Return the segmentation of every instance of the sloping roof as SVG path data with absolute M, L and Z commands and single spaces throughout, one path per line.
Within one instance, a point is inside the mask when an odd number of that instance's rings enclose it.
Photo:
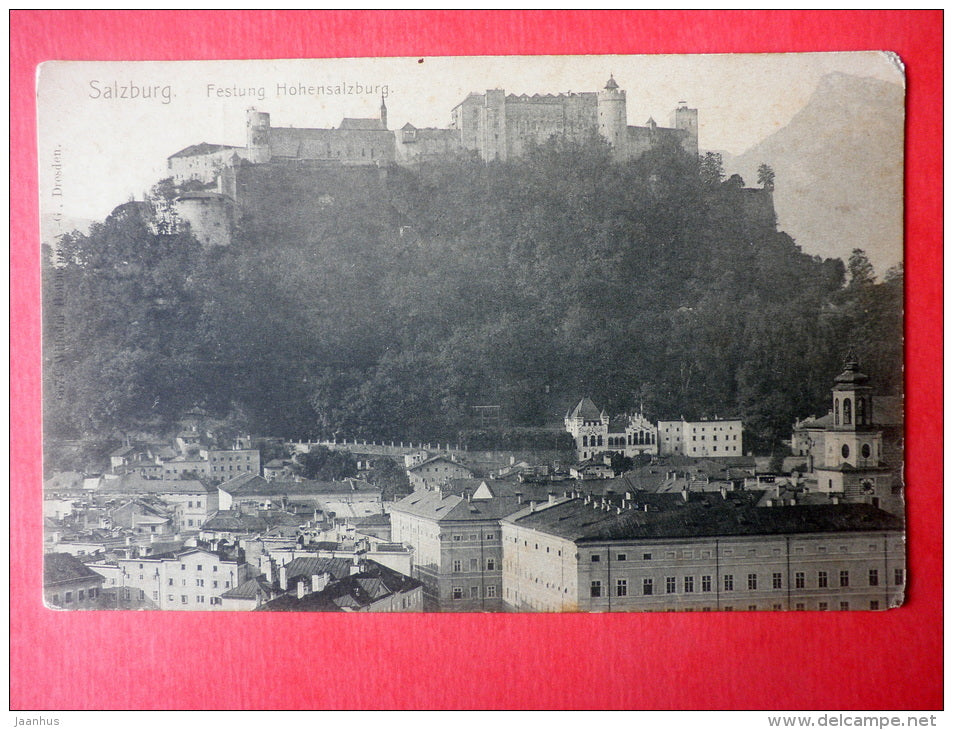
M 570 413 L 569 418 L 580 418 L 584 420 L 601 420 L 602 414 L 589 397 L 583 397 Z
M 330 495 L 347 494 L 362 492 L 380 493 L 382 489 L 362 480 L 351 479 L 335 482 L 308 480 L 267 480 L 256 474 L 247 473 L 221 483 L 218 488 L 230 494 L 234 497 L 257 496 L 318 495 L 326 494 Z
M 385 129 L 382 120 L 370 118 L 344 118 L 341 123 L 339 129 L 359 130 L 368 131 L 384 131 Z
M 121 494 L 193 494 L 204 495 L 215 490 L 205 485 L 200 480 L 188 479 L 169 480 L 147 479 L 138 474 L 131 473 L 124 475 L 118 479 L 107 480 L 98 488 L 98 493 Z
M 391 523 L 390 514 L 380 513 L 358 519 L 354 523 L 355 527 L 389 526 Z
M 413 493 L 402 499 L 390 508 L 392 512 L 402 512 L 438 521 L 475 521 L 496 520 L 517 510 L 520 506 L 515 497 L 498 497 L 490 499 L 475 499 L 471 501 L 456 495 L 443 495 L 438 491 L 422 490 Z
M 367 560 L 361 573 L 343 578 L 331 583 L 322 591 L 308 594 L 299 600 L 293 593 L 284 595 L 265 604 L 257 609 L 263 611 L 328 611 L 359 610 L 391 594 L 411 592 L 422 586 L 420 581 L 403 575 L 373 561 Z
M 264 532 L 275 527 L 291 527 L 296 529 L 301 523 L 301 519 L 293 514 L 279 510 L 261 510 L 256 515 L 233 510 L 219 510 L 203 524 L 202 529 L 206 531 L 229 532 Z
M 763 535 L 900 530 L 904 524 L 899 518 L 866 504 L 804 505 L 764 508 L 755 506 L 763 496 L 763 491 L 729 492 L 727 500 L 716 493 L 690 493 L 688 503 L 678 494 L 636 495 L 636 504 L 650 504 L 650 509 L 625 509 L 619 514 L 614 507 L 607 511 L 577 499 L 565 501 L 547 508 L 514 516 L 513 522 L 578 542 L 616 540 L 753 535 Z
M 285 565 L 286 577 L 290 581 L 296 578 L 305 577 L 309 579 L 314 575 L 329 573 L 337 580 L 349 576 L 352 563 L 351 559 L 346 558 L 300 557 L 294 559 Z
M 444 461 L 472 473 L 472 469 L 465 465 L 459 463 L 444 455 L 437 455 L 427 459 L 424 461 L 412 467 L 408 467 L 408 471 L 414 471 L 424 466 L 440 461 Z
M 44 556 L 44 586 L 51 586 L 75 580 L 93 578 L 103 580 L 102 576 L 85 565 L 82 561 L 70 554 L 64 553 L 49 553 Z
M 270 597 L 272 593 L 264 577 L 260 575 L 250 579 L 222 594 L 222 598 L 254 600 L 260 595 L 263 597 Z
M 169 159 L 203 155 L 225 150 L 236 150 L 241 148 L 229 145 L 212 144 L 203 142 L 201 143 L 189 146 L 169 156 Z

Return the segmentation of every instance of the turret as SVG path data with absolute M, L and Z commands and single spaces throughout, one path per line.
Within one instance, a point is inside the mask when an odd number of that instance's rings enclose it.
M 670 126 L 676 129 L 683 130 L 686 134 L 682 141 L 682 145 L 685 151 L 693 155 L 698 155 L 698 110 L 693 108 L 689 108 L 686 101 L 679 101 L 677 108 L 671 113 Z
M 253 107 L 246 111 L 247 140 L 248 158 L 252 163 L 264 163 L 270 160 L 269 134 L 270 128 L 270 114 L 258 111 Z
M 599 134 L 610 144 L 615 155 L 624 155 L 626 150 L 627 121 L 626 108 L 626 92 L 619 87 L 613 76 L 611 75 L 604 89 L 598 92 L 597 103 Z
M 382 128 L 386 130 L 387 128 L 387 109 L 385 101 L 385 98 L 382 93 L 380 111 L 380 119 L 382 124 Z

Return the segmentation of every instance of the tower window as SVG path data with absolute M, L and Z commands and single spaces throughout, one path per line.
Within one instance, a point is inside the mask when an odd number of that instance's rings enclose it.
M 848 445 L 844 444 L 842 447 L 841 452 L 844 459 L 848 458 L 850 454 L 850 449 Z
M 843 405 L 843 421 L 844 425 L 851 425 L 852 421 L 851 406 L 851 402 L 849 398 L 845 398 Z
M 870 457 L 871 451 L 869 444 L 863 444 L 861 448 L 861 452 L 862 456 L 866 459 Z M 859 417 L 859 411 L 858 414 Z

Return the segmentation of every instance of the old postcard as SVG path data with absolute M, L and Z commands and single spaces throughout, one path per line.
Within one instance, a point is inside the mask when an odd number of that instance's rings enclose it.
M 903 68 L 890 53 L 776 55 L 491 57 L 43 64 L 38 80 L 44 339 L 44 600 L 51 610 L 448 612 L 881 610 L 901 604 L 906 583 L 903 486 Z

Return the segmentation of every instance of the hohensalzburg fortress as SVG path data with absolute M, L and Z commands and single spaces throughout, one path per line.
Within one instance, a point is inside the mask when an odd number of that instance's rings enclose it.
M 596 132 L 609 143 L 617 160 L 631 159 L 661 145 L 674 144 L 695 155 L 698 151 L 698 111 L 681 102 L 671 115 L 670 127 L 661 127 L 650 117 L 644 126 L 628 125 L 626 94 L 611 76 L 602 91 L 558 94 L 508 95 L 502 90 L 487 90 L 484 94 L 471 93 L 451 111 L 450 128 L 418 128 L 409 123 L 394 131 L 388 128 L 386 102 L 382 99 L 379 118 L 344 118 L 336 129 L 272 127 L 270 114 L 251 108 L 247 113 L 247 145 L 242 147 L 202 143 L 178 151 L 168 159 L 170 173 L 177 183 L 193 179 L 212 184 L 219 169 L 240 160 L 252 163 L 322 161 L 354 165 L 377 165 L 423 161 L 466 150 L 477 152 L 484 161 L 513 159 L 524 155 L 532 145 L 543 143 L 553 137 L 581 141 Z
M 389 129 L 386 102 L 382 96 L 378 118 L 344 118 L 337 128 L 297 128 L 272 126 L 270 114 L 253 108 L 246 112 L 247 143 L 245 147 L 200 143 L 181 150 L 168 157 L 169 173 L 175 183 L 199 182 L 207 189 L 182 194 L 176 201 L 177 216 L 189 222 L 193 233 L 204 245 L 225 245 L 230 242 L 232 225 L 239 211 L 249 205 L 249 191 L 255 186 L 243 185 L 239 178 L 253 176 L 248 166 L 271 170 L 273 178 L 288 170 L 305 171 L 342 169 L 381 168 L 391 165 L 412 165 L 467 152 L 478 154 L 484 161 L 519 159 L 534 146 L 555 138 L 581 142 L 597 134 L 609 144 L 614 159 L 621 161 L 637 158 L 649 150 L 662 147 L 679 148 L 692 155 L 698 154 L 698 111 L 681 101 L 671 114 L 670 127 L 661 127 L 650 117 L 644 126 L 628 125 L 626 94 L 611 76 L 601 91 L 559 94 L 507 95 L 502 89 L 470 94 L 452 110 L 450 128 L 418 128 L 409 123 L 396 130 Z

